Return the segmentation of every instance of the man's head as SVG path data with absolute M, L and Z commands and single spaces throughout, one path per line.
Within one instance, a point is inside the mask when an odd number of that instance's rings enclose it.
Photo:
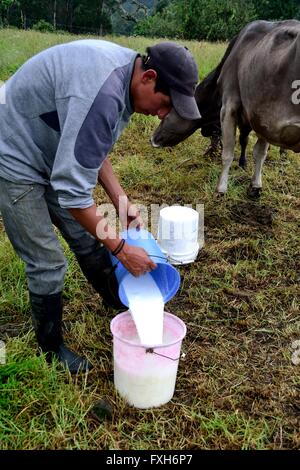
M 132 93 L 134 109 L 137 113 L 157 115 L 161 120 L 168 114 L 173 106 L 178 114 L 185 119 L 198 119 L 201 117 L 194 97 L 194 93 L 198 78 L 198 73 L 196 64 L 193 57 L 186 47 L 181 46 L 174 42 L 164 42 L 147 48 L 147 55 L 138 59 L 140 67 L 139 73 L 134 74 L 132 85 Z

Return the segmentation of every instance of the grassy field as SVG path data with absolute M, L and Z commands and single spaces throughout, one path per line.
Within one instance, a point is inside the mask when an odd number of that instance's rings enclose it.
M 221 200 L 215 198 L 214 191 L 220 169 L 220 161 L 207 159 L 204 154 L 209 142 L 198 133 L 174 148 L 154 150 L 149 144 L 149 137 L 159 121 L 136 115 L 115 147 L 111 156 L 114 167 L 128 193 L 135 202 L 145 204 L 205 204 L 205 245 L 194 264 L 179 267 L 182 279 L 180 291 L 167 305 L 167 309 L 185 321 L 188 331 L 182 347 L 187 357 L 180 361 L 175 393 L 172 401 L 162 407 L 143 411 L 129 407 L 115 392 L 113 383 L 112 342 L 109 326 L 113 313 L 104 309 L 100 299 L 86 283 L 72 255 L 65 246 L 69 267 L 65 285 L 65 322 L 67 343 L 81 354 L 85 354 L 95 366 L 90 374 L 72 378 L 55 364 L 50 368 L 41 357 L 36 357 L 36 344 L 31 326 L 27 291 L 23 265 L 15 255 L 2 228 L 0 235 L 0 338 L 6 342 L 7 362 L 0 367 L 0 449 L 7 449 L 261 449 L 298 449 L 300 444 L 299 427 L 300 423 L 299 366 L 292 364 L 293 342 L 300 339 L 299 281 L 300 275 L 299 233 L 300 221 L 299 156 L 290 152 L 281 160 L 278 149 L 272 147 L 263 172 L 263 193 L 260 202 L 248 201 L 246 193 L 252 171 L 252 158 L 245 173 L 235 162 L 231 171 L 228 195 Z M 0 29 L 0 80 L 5 80 L 28 58 L 40 50 L 54 44 L 75 39 L 66 35 L 60 36 Z M 225 44 L 188 43 L 198 63 L 201 78 L 217 64 L 225 49 Z M 141 51 L 153 41 L 141 38 L 107 38 Z M 111 403 L 112 411 L 105 413 L 101 405 L 103 399 Z M 100 203 L 107 200 L 102 190 L 97 189 L 96 200 Z M 249 155 L 255 140 L 251 137 Z

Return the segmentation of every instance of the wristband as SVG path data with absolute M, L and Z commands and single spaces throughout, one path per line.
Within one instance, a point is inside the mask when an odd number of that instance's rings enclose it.
M 123 238 L 117 247 L 113 252 L 112 250 L 112 255 L 115 256 L 119 254 L 123 248 L 125 243 L 125 241 Z

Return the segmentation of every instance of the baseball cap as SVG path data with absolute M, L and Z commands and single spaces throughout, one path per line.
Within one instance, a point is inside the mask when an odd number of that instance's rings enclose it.
M 193 57 L 189 50 L 185 47 L 174 42 L 167 41 L 147 48 L 148 57 L 147 58 L 147 65 L 157 71 L 161 79 L 169 88 L 173 106 L 178 114 L 183 118 L 191 120 L 202 118 L 194 96 L 196 86 L 198 81 L 198 73 L 197 66 Z

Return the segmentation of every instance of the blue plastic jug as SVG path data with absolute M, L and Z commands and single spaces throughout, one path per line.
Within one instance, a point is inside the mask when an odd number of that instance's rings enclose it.
M 150 274 L 156 283 L 161 292 L 164 302 L 165 303 L 174 297 L 180 286 L 180 274 L 168 261 L 166 257 L 162 252 L 159 246 L 151 233 L 143 229 L 130 229 L 122 232 L 121 237 L 125 239 L 127 244 L 134 246 L 143 248 L 147 252 L 149 256 L 157 266 L 156 270 L 151 270 Z M 119 290 L 118 292 L 120 299 L 124 305 L 128 306 L 129 303 L 124 289 L 122 284 L 126 276 L 131 275 L 118 259 L 112 255 L 110 255 L 114 266 L 116 266 L 115 274 L 119 285 Z

